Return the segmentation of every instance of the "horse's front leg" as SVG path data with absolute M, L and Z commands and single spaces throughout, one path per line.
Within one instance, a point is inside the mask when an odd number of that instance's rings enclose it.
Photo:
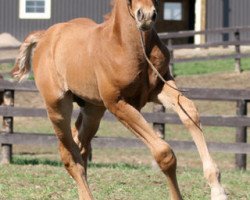
M 195 106 L 193 102 L 187 98 L 178 91 L 174 81 L 170 79 L 163 87 L 162 91 L 157 96 L 159 101 L 166 107 L 170 107 L 177 112 L 181 120 L 190 132 L 199 152 L 203 165 L 204 174 L 211 188 L 211 200 L 226 200 L 227 198 L 224 190 L 220 183 L 220 173 L 215 163 L 212 159 L 209 153 L 204 137 L 202 129 L 200 124 L 199 115 Z
M 176 177 L 176 158 L 171 148 L 165 141 L 158 137 L 156 133 L 153 131 L 152 127 L 148 124 L 140 113 L 133 107 L 127 103 L 123 100 L 116 100 L 114 101 L 111 95 L 107 95 L 107 99 L 105 100 L 105 104 L 110 111 L 128 128 L 139 138 L 148 146 L 151 152 L 158 164 L 161 169 L 167 177 L 169 185 L 171 200 L 181 200 L 182 198 L 179 189 Z

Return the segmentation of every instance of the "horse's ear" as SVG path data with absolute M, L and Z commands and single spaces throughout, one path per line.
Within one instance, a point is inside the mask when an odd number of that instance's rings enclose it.
M 131 5 L 131 1 L 133 0 L 127 0 L 127 4 L 130 5 Z

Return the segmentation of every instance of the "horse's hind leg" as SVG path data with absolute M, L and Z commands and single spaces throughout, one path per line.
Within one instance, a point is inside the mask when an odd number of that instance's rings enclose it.
M 168 84 L 165 84 L 162 91 L 158 95 L 158 99 L 162 102 L 165 107 L 172 107 L 178 114 L 183 123 L 187 128 L 190 132 L 196 145 L 202 161 L 203 165 L 204 174 L 211 188 L 211 200 L 223 200 L 227 199 L 223 188 L 220 183 L 220 174 L 216 164 L 215 164 L 210 155 L 206 144 L 200 124 L 199 117 L 197 110 L 194 105 L 193 102 L 181 94 L 178 90 L 174 89 L 176 87 L 175 82 L 171 80 L 172 81 L 168 81 Z
M 158 164 L 161 169 L 167 177 L 168 182 L 170 190 L 171 200 L 181 200 L 182 198 L 179 189 L 176 176 L 176 159 L 174 154 L 171 148 L 167 143 L 157 136 L 152 128 L 146 121 L 140 113 L 132 106 L 123 100 L 113 100 L 116 98 L 112 98 L 112 94 L 107 93 L 105 97 L 106 104 L 108 109 L 128 128 L 147 145 Z
M 50 96 L 49 98 L 45 98 L 45 102 L 47 107 L 48 115 L 53 125 L 56 134 L 59 140 L 59 149 L 61 156 L 61 158 L 67 170 L 77 183 L 79 195 L 79 199 L 83 200 L 89 200 L 93 199 L 87 183 L 85 175 L 84 162 L 80 153 L 80 151 L 72 136 L 70 121 L 71 123 L 72 105 L 72 94 L 66 94 L 59 100 Z
M 92 139 L 96 133 L 99 127 L 100 121 L 106 109 L 105 107 L 98 106 L 92 105 L 94 104 L 85 103 L 84 107 L 82 107 L 78 117 L 75 124 L 75 128 L 73 128 L 72 132 L 74 140 L 77 144 L 79 148 L 84 162 L 85 174 L 87 174 L 87 163 L 89 155 L 91 148 L 91 143 L 90 143 Z

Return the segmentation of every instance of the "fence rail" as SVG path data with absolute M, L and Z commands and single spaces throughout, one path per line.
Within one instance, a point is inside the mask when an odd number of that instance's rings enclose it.
M 3 123 L 6 124 L 3 129 L 4 129 L 0 135 L 0 142 L 5 149 L 11 148 L 11 145 L 20 144 L 31 145 L 51 145 L 57 143 L 56 137 L 52 134 L 24 133 L 13 132 L 13 121 L 13 117 L 47 117 L 46 109 L 15 107 L 10 99 L 13 98 L 16 91 L 23 91 L 38 92 L 33 81 L 29 81 L 19 84 L 15 82 L 0 80 L 0 90 L 4 93 L 6 98 L 5 101 L 9 102 L 8 105 L 4 105 L 0 106 L 0 115 L 3 116 Z M 187 96 L 192 99 L 207 100 L 245 102 L 247 104 L 250 100 L 250 90 L 220 89 L 194 88 L 185 88 Z M 213 126 L 234 127 L 238 130 L 246 127 L 250 127 L 250 116 L 248 116 L 246 111 L 247 107 L 242 106 L 238 115 L 232 116 L 201 116 L 201 121 L 204 126 Z M 141 148 L 145 146 L 137 139 L 113 137 L 114 138 L 106 137 L 96 137 L 93 141 L 93 147 L 109 147 L 132 148 Z M 250 143 L 240 141 L 236 141 L 236 143 L 223 143 L 209 142 L 208 146 L 211 151 L 231 153 L 236 153 L 238 157 L 246 157 L 246 154 L 250 154 Z M 162 126 L 166 123 L 171 124 L 181 124 L 181 122 L 177 115 L 163 112 L 154 112 L 150 113 L 142 113 L 148 122 Z M 174 141 L 170 140 L 169 143 L 176 151 L 193 151 L 197 149 L 192 141 Z M 112 121 L 116 121 L 115 117 L 107 111 L 104 116 L 104 120 Z M 246 167 L 246 160 L 239 159 L 237 167 L 245 169 Z M 11 154 L 11 150 L 2 150 L 2 158 L 7 158 L 11 159 L 11 155 L 5 155 L 7 154 Z M 73 117 L 77 117 L 78 111 L 74 109 Z M 236 134 L 244 135 L 246 138 L 246 129 L 242 132 Z
M 188 37 L 191 37 L 195 35 L 204 35 L 220 33 L 222 34 L 227 33 L 234 33 L 238 31 L 243 32 L 248 32 L 250 30 L 250 26 L 240 26 L 236 27 L 220 28 L 213 29 L 209 29 L 201 31 L 187 31 L 171 32 L 161 33 L 157 34 L 163 39 L 176 38 Z

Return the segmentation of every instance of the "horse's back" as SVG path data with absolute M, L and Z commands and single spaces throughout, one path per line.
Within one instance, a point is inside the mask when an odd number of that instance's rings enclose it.
M 91 19 L 87 18 L 77 18 L 73 19 L 67 22 L 69 23 L 73 23 L 81 25 L 87 25 L 88 26 L 93 25 L 97 25 L 96 22 Z

